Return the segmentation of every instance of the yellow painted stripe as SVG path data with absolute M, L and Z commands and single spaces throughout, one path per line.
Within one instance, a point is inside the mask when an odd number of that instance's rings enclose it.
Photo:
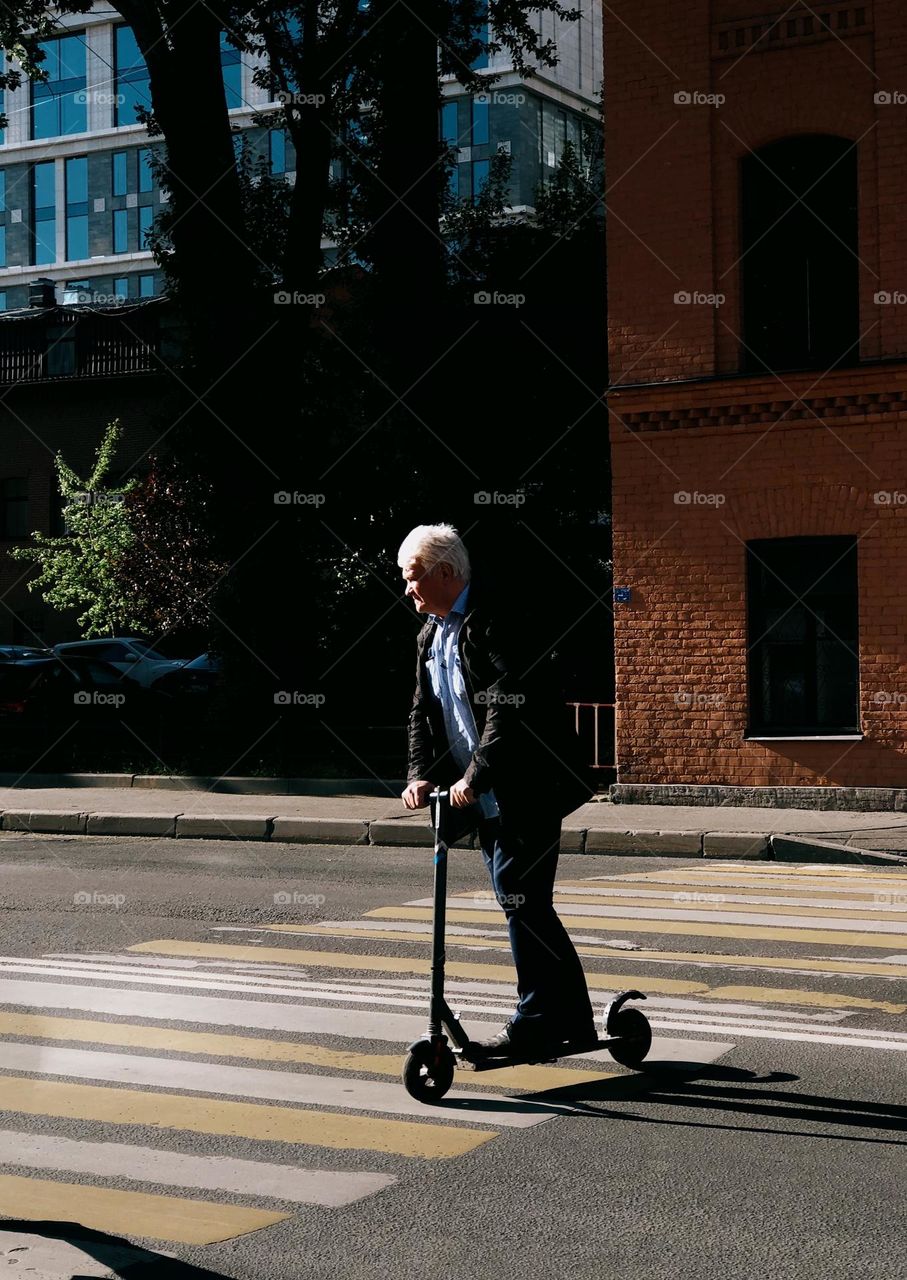
M 717 938 L 725 937 L 757 940 L 868 947 L 889 950 L 907 950 L 907 935 L 867 933 L 848 931 L 795 928 L 783 926 L 724 924 L 716 921 L 648 920 L 618 917 L 612 918 L 561 915 L 565 928 L 581 931 L 607 930 L 619 933 L 643 933 L 676 934 Z M 448 909 L 447 918 L 450 923 L 477 924 L 500 923 L 500 911 Z M 367 917 L 417 920 L 431 919 L 431 908 L 400 907 L 396 908 L 379 908 L 366 913 Z
M 3 1111 L 89 1120 L 107 1123 L 140 1125 L 199 1133 L 225 1135 L 335 1149 L 365 1150 L 428 1158 L 460 1156 L 494 1138 L 498 1133 L 460 1127 L 219 1099 L 165 1093 L 2 1076 Z
M 289 1214 L 164 1195 L 159 1195 L 10 1175 L 0 1175 L 0 1216 L 31 1221 L 64 1221 L 113 1235 L 154 1239 L 187 1244 L 210 1244 L 234 1238 L 287 1219 Z
M 292 948 L 250 946 L 241 944 L 223 944 L 201 943 L 178 940 L 161 940 L 132 945 L 128 950 L 161 954 L 243 960 L 269 961 L 319 967 L 390 973 L 430 974 L 431 959 L 370 956 L 336 952 L 315 952 Z M 693 994 L 707 989 L 702 983 L 670 979 L 608 974 L 589 974 L 587 979 L 590 986 L 612 991 L 645 981 L 650 992 L 665 994 Z M 488 981 L 512 981 L 514 975 L 511 966 L 465 962 L 449 962 L 445 965 L 447 976 Z
M 714 988 L 707 993 L 708 998 L 732 1001 L 745 1001 L 758 1000 L 762 1003 L 775 1003 L 814 1006 L 837 1009 L 862 1009 L 893 1014 L 903 1014 L 907 1009 L 907 1004 L 886 1002 L 838 994 L 790 989 L 771 989 L 741 985 L 727 985 Z
M 840 877 L 863 879 L 870 881 L 903 881 L 904 873 L 895 870 L 886 872 L 877 865 L 873 867 L 858 865 L 836 865 L 828 864 L 811 866 L 799 864 L 751 862 L 745 860 L 741 863 L 689 867 L 689 873 L 693 875 L 736 875 L 738 870 L 755 877 L 790 877 L 828 879 Z M 675 871 L 669 870 L 651 873 L 654 877 L 676 875 Z
M 188 955 L 237 959 L 282 960 L 287 955 L 308 956 L 307 964 L 329 968 L 336 957 L 341 963 L 339 967 L 347 968 L 350 959 L 368 962 L 368 968 L 380 967 L 382 972 L 413 973 L 426 973 L 431 962 L 412 958 L 359 956 L 352 957 L 344 953 L 328 952 L 306 952 L 289 948 L 268 948 L 230 944 L 197 943 L 179 940 L 163 940 L 157 942 L 137 944 L 129 950 L 154 951 L 159 954 Z M 613 992 L 636 986 L 650 994 L 666 994 L 662 989 L 669 980 L 636 975 L 586 973 L 588 988 Z M 445 970 L 453 976 L 497 981 L 513 976 L 508 965 L 449 962 Z M 703 983 L 673 981 L 671 985 L 674 994 L 709 994 L 710 988 Z M 899 1012 L 904 1007 L 883 1002 L 872 1002 L 867 1006 L 858 1001 L 855 1007 L 871 1007 L 883 1012 Z M 825 994 L 803 991 L 796 1003 L 807 1003 L 812 995 L 817 1005 L 824 1006 Z M 760 1003 L 773 1003 L 773 988 L 754 988 Z M 837 994 L 836 999 L 846 1002 L 850 997 Z
M 763 968 L 795 968 L 811 972 L 848 975 L 907 978 L 907 964 L 883 962 L 867 962 L 831 959 L 819 960 L 788 957 L 768 957 L 757 954 L 745 955 L 715 954 L 703 951 L 697 952 L 664 951 L 641 948 L 629 952 L 602 944 L 582 944 L 574 942 L 579 956 L 607 960 L 651 960 L 677 962 L 706 962 L 717 965 Z M 301 934 L 342 939 L 387 940 L 426 945 L 426 936 L 391 930 L 338 928 L 325 924 L 309 926 L 263 926 L 281 932 L 291 929 Z M 479 950 L 498 950 L 510 953 L 510 945 L 492 939 L 470 938 L 459 935 L 449 935 L 447 945 Z
M 588 890 L 576 900 L 593 901 L 600 895 L 616 890 L 657 892 L 663 889 L 665 896 L 675 891 L 726 891 L 740 896 L 759 895 L 787 896 L 796 898 L 817 899 L 832 905 L 841 900 L 860 901 L 870 905 L 882 894 L 892 894 L 899 892 L 886 886 L 871 889 L 864 886 L 827 888 L 819 886 L 761 881 L 757 882 L 735 877 L 732 885 L 724 881 L 701 878 L 692 880 L 676 877 L 669 881 L 649 881 L 642 879 L 630 881 L 616 880 L 607 884 L 596 884 L 581 881 L 563 882 L 554 887 L 559 899 L 564 895 L 581 888 Z M 482 890 L 471 891 L 458 896 L 492 898 L 490 891 Z M 907 880 L 901 888 L 907 902 Z
M 0 1013 L 0 1036 L 100 1044 L 211 1056 L 237 1058 L 247 1061 L 290 1062 L 344 1071 L 399 1077 L 402 1063 L 401 1054 L 388 1055 L 357 1053 L 327 1048 L 319 1045 L 216 1033 L 190 1031 L 133 1023 L 106 1022 L 89 1019 L 78 1019 L 39 1014 Z M 534 1091 L 590 1083 L 610 1078 L 618 1073 L 540 1066 L 526 1066 L 476 1073 L 459 1072 L 457 1082 L 471 1088 L 523 1089 Z
M 833 925 L 835 918 L 834 912 L 839 912 L 850 918 L 871 907 L 870 902 L 858 907 L 847 908 L 824 903 L 820 906 L 804 906 L 729 902 L 677 901 L 674 894 L 642 898 L 609 896 L 596 894 L 578 895 L 562 893 L 557 896 L 556 904 L 645 908 L 650 907 L 655 910 L 666 908 L 726 913 L 730 911 L 739 913 L 826 917 Z M 887 911 L 877 917 L 886 921 L 907 922 L 907 913 Z M 703 888 L 695 889 L 699 895 L 703 895 Z M 686 892 L 689 898 L 689 888 Z

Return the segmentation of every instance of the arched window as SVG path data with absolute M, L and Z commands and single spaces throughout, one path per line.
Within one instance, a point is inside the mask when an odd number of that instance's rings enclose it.
M 859 358 L 857 148 L 851 140 L 827 135 L 805 135 L 774 142 L 743 158 L 741 180 L 741 233 L 743 320 L 743 369 L 754 372 L 763 369 L 828 368 L 855 362 Z

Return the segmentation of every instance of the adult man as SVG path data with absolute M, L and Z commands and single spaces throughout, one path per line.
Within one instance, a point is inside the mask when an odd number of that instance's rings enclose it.
M 533 646 L 532 608 L 504 611 L 480 583 L 472 583 L 469 556 L 455 528 L 441 524 L 415 527 L 401 545 L 398 557 L 408 597 L 427 621 L 419 634 L 416 687 L 409 723 L 408 784 L 401 797 L 408 810 L 424 807 L 434 786 L 447 787 L 452 807 L 476 829 L 497 900 L 506 915 L 518 983 L 519 1005 L 502 1032 L 482 1044 L 486 1051 L 518 1054 L 555 1053 L 565 1040 L 586 1045 L 597 1037 L 582 965 L 553 905 L 553 886 L 559 850 L 561 818 L 591 796 L 560 694 L 550 674 L 549 655 Z

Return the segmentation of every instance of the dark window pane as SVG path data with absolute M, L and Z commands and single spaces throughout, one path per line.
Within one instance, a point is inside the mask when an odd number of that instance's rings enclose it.
M 747 548 L 750 735 L 859 733 L 858 697 L 858 615 L 856 539 L 849 537 L 804 537 L 752 541 Z

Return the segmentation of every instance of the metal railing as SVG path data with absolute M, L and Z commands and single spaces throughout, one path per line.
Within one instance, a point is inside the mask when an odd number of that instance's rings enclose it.
M 615 705 L 611 703 L 570 701 L 566 705 L 574 710 L 574 722 L 576 732 L 585 745 L 591 737 L 591 767 L 595 769 L 616 771 L 617 763 L 617 749 Z M 602 728 L 603 713 L 611 712 L 611 722 L 610 733 Z M 610 759 L 602 759 L 602 751 L 608 744 Z

